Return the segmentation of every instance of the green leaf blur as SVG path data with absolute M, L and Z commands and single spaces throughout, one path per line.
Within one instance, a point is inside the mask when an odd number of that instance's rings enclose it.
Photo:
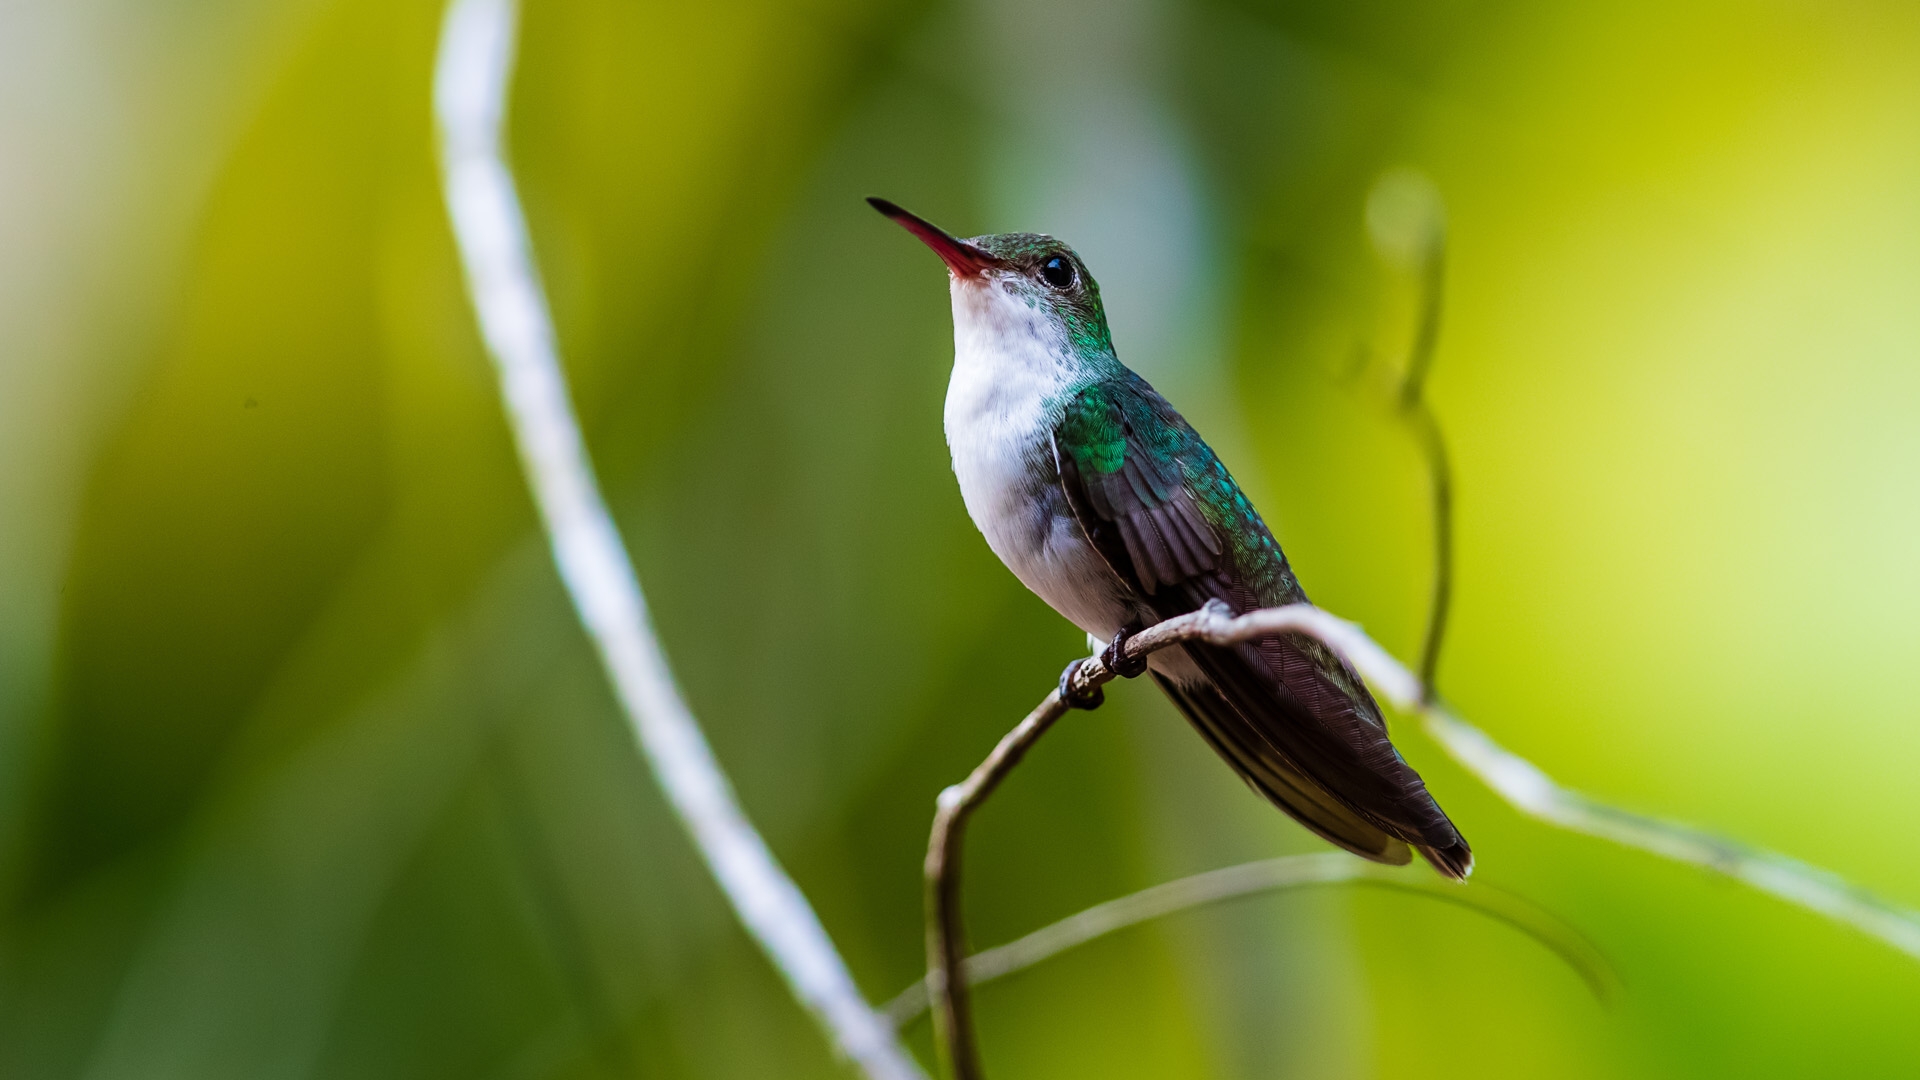
M 939 263 L 860 201 L 884 194 L 964 234 L 1035 228 L 1079 244 L 1109 295 L 1119 352 L 1184 406 L 1255 495 L 1315 600 L 1413 659 L 1426 604 L 1430 526 L 1418 451 L 1353 371 L 1357 357 L 1396 363 L 1411 333 L 1413 288 L 1369 250 L 1362 205 L 1383 169 L 1418 166 L 1447 200 L 1449 295 L 1429 395 L 1453 443 L 1460 571 L 1441 682 L 1461 712 L 1562 780 L 1596 796 L 1783 851 L 1917 906 L 1920 733 L 1907 683 L 1920 640 L 1920 141 L 1920 9 L 1894 2 L 1301 4 L 1284 0 L 527 2 L 512 121 L 516 165 L 582 422 L 681 681 L 749 811 L 878 1002 L 921 972 L 920 863 L 935 792 L 970 769 L 1085 643 L 999 566 L 963 512 L 940 433 L 951 329 Z M 461 282 L 435 174 L 428 88 L 441 7 L 431 0 L 90 0 L 5 9 L 0 20 L 0 507 L 0 1075 L 25 1078 L 824 1077 L 848 1075 L 725 907 L 645 771 L 546 556 Z M 1710 876 L 1520 818 L 1405 723 L 1399 740 L 1476 847 L 1478 875 L 1576 926 L 1617 968 L 1624 990 L 1609 1008 L 1540 943 L 1497 922 L 1403 893 L 1332 888 L 1234 902 L 1114 936 L 980 991 L 982 1050 L 994 1077 L 1899 1077 L 1920 1059 L 1920 964 L 1855 932 Z M 1177 874 L 1320 846 L 1241 787 L 1149 686 L 1128 684 L 1051 735 L 977 822 L 968 869 L 971 934 L 981 946 Z M 1136 207 L 1082 242 L 1083 205 Z

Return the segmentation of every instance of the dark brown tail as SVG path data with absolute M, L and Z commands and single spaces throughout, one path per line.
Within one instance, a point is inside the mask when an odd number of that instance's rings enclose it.
M 1409 845 L 1375 826 L 1336 801 L 1259 740 L 1251 727 L 1213 686 L 1183 688 L 1156 672 L 1155 680 L 1196 729 L 1248 785 L 1318 836 L 1363 858 L 1393 865 L 1404 865 L 1412 861 Z
M 1473 867 L 1470 848 L 1428 792 L 1420 776 L 1393 748 L 1378 710 L 1358 676 L 1317 640 L 1291 635 L 1253 645 L 1185 647 L 1207 682 L 1182 686 L 1157 676 L 1157 681 L 1222 757 L 1253 787 L 1318 835 L 1363 857 L 1396 864 L 1410 861 L 1409 846 L 1420 851 L 1440 874 L 1463 880 Z

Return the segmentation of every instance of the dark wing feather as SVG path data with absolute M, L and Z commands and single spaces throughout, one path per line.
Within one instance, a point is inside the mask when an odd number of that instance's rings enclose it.
M 1331 843 L 1375 861 L 1404 866 L 1411 858 L 1407 845 L 1359 817 L 1293 768 L 1263 743 L 1248 738 L 1256 733 L 1233 705 L 1214 685 L 1184 688 L 1155 672 L 1154 680 L 1216 752 L 1236 769 L 1249 785 L 1311 831 Z
M 1403 864 L 1412 844 L 1448 876 L 1463 877 L 1472 863 L 1468 846 L 1391 743 L 1377 706 L 1356 673 L 1313 637 L 1287 635 L 1237 647 L 1183 646 L 1207 682 L 1187 687 L 1156 675 L 1156 681 L 1215 750 L 1255 789 L 1323 838 L 1370 859 Z M 1086 388 L 1069 403 L 1056 434 L 1055 454 L 1064 493 L 1091 544 L 1159 619 L 1175 617 L 1216 599 L 1238 612 L 1306 599 L 1265 525 L 1203 441 L 1142 379 L 1136 377 Z

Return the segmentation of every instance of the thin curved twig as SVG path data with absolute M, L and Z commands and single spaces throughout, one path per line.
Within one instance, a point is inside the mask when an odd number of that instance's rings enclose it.
M 1418 670 L 1427 702 L 1438 699 L 1437 669 L 1451 606 L 1454 566 L 1452 478 L 1446 446 L 1438 419 L 1424 398 L 1425 386 L 1436 355 L 1443 312 L 1448 230 L 1443 199 L 1430 180 L 1416 171 L 1402 168 L 1383 173 L 1369 195 L 1366 218 L 1375 247 L 1384 260 L 1416 275 L 1419 291 L 1414 335 L 1392 395 L 1398 416 L 1420 445 L 1430 476 L 1434 549 L 1433 578 L 1427 625 L 1422 643 Z
M 637 577 L 596 482 L 569 397 L 513 178 L 503 152 L 506 97 L 514 57 L 517 13 L 514 0 L 453 0 L 444 19 L 435 75 L 434 98 L 445 196 L 468 287 L 488 352 L 496 365 L 512 431 L 564 584 L 595 646 L 654 775 L 741 922 L 841 1051 L 874 1080 L 924 1080 L 924 1073 L 900 1044 L 893 1027 L 866 1002 L 813 910 L 745 816 L 675 681 L 652 627 Z
M 1696 827 L 1620 809 L 1556 783 L 1534 764 L 1502 747 L 1486 733 L 1440 705 L 1411 709 L 1422 716 L 1426 730 L 1450 755 L 1519 811 L 1552 825 L 1604 839 L 1727 876 L 1777 898 L 1851 926 L 1916 959 L 1920 959 L 1920 911 L 1892 903 L 1828 871 L 1784 855 L 1743 844 Z
M 932 1001 L 936 1040 L 955 1080 L 979 1080 L 981 1073 L 967 981 L 949 977 L 962 966 L 966 953 L 961 891 L 964 834 L 969 819 L 1045 732 L 1068 711 L 1057 688 L 1005 737 L 965 781 L 940 792 L 925 863 L 928 970 L 926 981 Z M 1258 610 L 1236 617 L 1217 599 L 1193 612 L 1164 621 L 1125 639 L 1124 659 L 1141 659 L 1163 648 L 1196 640 L 1224 646 L 1288 632 L 1306 633 L 1325 642 L 1366 671 L 1398 672 L 1396 688 L 1402 694 L 1417 693 L 1418 682 L 1356 627 L 1306 603 Z M 1079 663 L 1068 679 L 1068 690 L 1086 697 L 1116 676 L 1097 655 Z
M 1421 719 L 1426 731 L 1462 765 L 1519 811 L 1548 823 L 1706 869 L 1739 880 L 1763 892 L 1855 927 L 1920 960 L 1920 912 L 1888 901 L 1833 874 L 1796 859 L 1734 841 L 1696 827 L 1619 809 L 1559 784 L 1532 763 L 1502 747 L 1486 733 L 1440 704 L 1427 702 L 1419 679 L 1353 624 L 1304 605 L 1259 610 L 1233 619 L 1222 607 L 1210 607 L 1164 623 L 1128 641 L 1198 640 L 1230 645 L 1281 631 L 1314 635 L 1343 656 L 1394 706 Z M 1195 623 L 1162 637 L 1153 631 L 1189 620 Z M 1082 672 L 1097 665 L 1097 658 L 1082 665 Z
M 1339 851 L 1271 858 L 1203 872 L 1151 887 L 1088 908 L 1003 945 L 968 956 L 960 968 L 970 988 L 1016 972 L 1104 936 L 1161 917 L 1231 899 L 1313 886 L 1351 883 L 1379 886 L 1454 903 L 1514 926 L 1565 960 L 1602 1002 L 1610 998 L 1618 978 L 1597 950 L 1570 928 L 1524 900 L 1485 887 L 1467 892 L 1424 875 L 1410 876 L 1406 869 L 1367 862 Z M 902 1028 L 930 1008 L 930 981 L 924 979 L 906 988 L 881 1010 Z M 1507 897 L 1507 912 L 1481 900 L 1482 894 Z
M 1726 874 L 1772 895 L 1853 925 L 1914 956 L 1920 957 L 1920 913 L 1888 903 L 1830 873 L 1785 856 L 1749 847 L 1686 824 L 1669 822 L 1619 809 L 1558 785 L 1532 764 L 1498 745 L 1484 733 L 1440 706 L 1435 685 L 1438 660 L 1450 608 L 1454 571 L 1452 473 L 1446 443 L 1436 417 L 1423 394 L 1438 343 L 1447 248 L 1446 214 L 1438 193 L 1422 178 L 1413 183 L 1425 187 L 1419 219 L 1409 231 L 1419 242 L 1400 245 L 1416 256 L 1421 291 L 1418 324 L 1398 392 L 1398 411 L 1411 430 L 1427 464 L 1431 484 L 1435 549 L 1433 599 L 1421 654 L 1419 711 L 1429 732 L 1456 759 L 1518 809 L 1543 821 Z M 1403 185 L 1412 173 L 1388 174 Z
M 928 970 L 924 982 L 933 1001 L 936 1042 L 954 1080 L 978 1080 L 982 1076 L 971 1012 L 971 997 L 964 979 L 950 979 L 950 973 L 961 968 L 966 952 L 961 896 L 962 862 L 965 828 L 972 814 L 1019 762 L 1030 748 L 1069 709 L 1055 689 L 1018 726 L 1001 739 L 990 754 L 962 783 L 944 789 L 939 795 L 925 865 Z M 1102 683 L 1114 677 L 1101 665 Z M 1097 659 L 1081 666 L 1081 672 L 1098 663 Z
M 1428 463 L 1433 525 L 1434 561 L 1428 622 L 1421 646 L 1419 673 L 1425 702 L 1432 703 L 1438 698 L 1437 671 L 1451 608 L 1454 571 L 1453 482 L 1446 444 L 1437 418 L 1424 400 L 1416 399 L 1401 409 Z
M 1225 605 L 1213 600 L 1204 608 L 1158 624 L 1126 639 L 1125 659 L 1137 659 L 1188 640 L 1228 646 L 1283 633 L 1308 634 L 1336 651 L 1394 706 L 1416 716 L 1449 754 L 1518 810 L 1545 822 L 1710 870 L 1863 931 L 1909 955 L 1920 959 L 1920 912 L 1888 902 L 1832 874 L 1785 856 L 1737 843 L 1696 828 L 1620 810 L 1558 785 L 1533 764 L 1501 747 L 1485 733 L 1427 697 L 1420 680 L 1355 625 L 1307 604 L 1257 610 L 1235 617 Z M 964 965 L 965 949 L 959 890 L 962 840 L 967 819 L 1067 709 L 1057 689 L 1008 735 L 966 781 L 941 793 L 927 860 L 929 973 L 927 983 L 938 1036 L 957 1080 L 978 1080 L 980 1073 L 971 1020 L 969 980 L 949 976 Z M 1096 655 L 1078 664 L 1068 686 L 1077 695 L 1088 694 L 1116 677 Z M 1217 899 L 1195 891 L 1178 904 L 1158 899 L 1152 918 Z M 1001 975 L 1054 954 L 1037 950 L 1016 966 L 1007 958 Z
M 1452 601 L 1454 553 L 1453 518 L 1453 482 L 1445 441 L 1436 416 L 1424 401 L 1416 400 L 1402 410 L 1428 462 L 1433 516 L 1434 564 L 1428 621 L 1421 647 L 1419 673 L 1424 700 L 1431 703 L 1437 699 L 1437 671 Z

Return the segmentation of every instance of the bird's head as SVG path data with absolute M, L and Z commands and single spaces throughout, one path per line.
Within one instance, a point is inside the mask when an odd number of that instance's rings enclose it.
M 868 198 L 870 205 L 917 236 L 943 260 L 949 270 L 957 335 L 1028 335 L 1039 329 L 1081 361 L 1113 357 L 1113 346 L 1098 287 L 1079 256 L 1065 243 L 1045 234 L 1007 233 L 960 239 L 885 199 Z

